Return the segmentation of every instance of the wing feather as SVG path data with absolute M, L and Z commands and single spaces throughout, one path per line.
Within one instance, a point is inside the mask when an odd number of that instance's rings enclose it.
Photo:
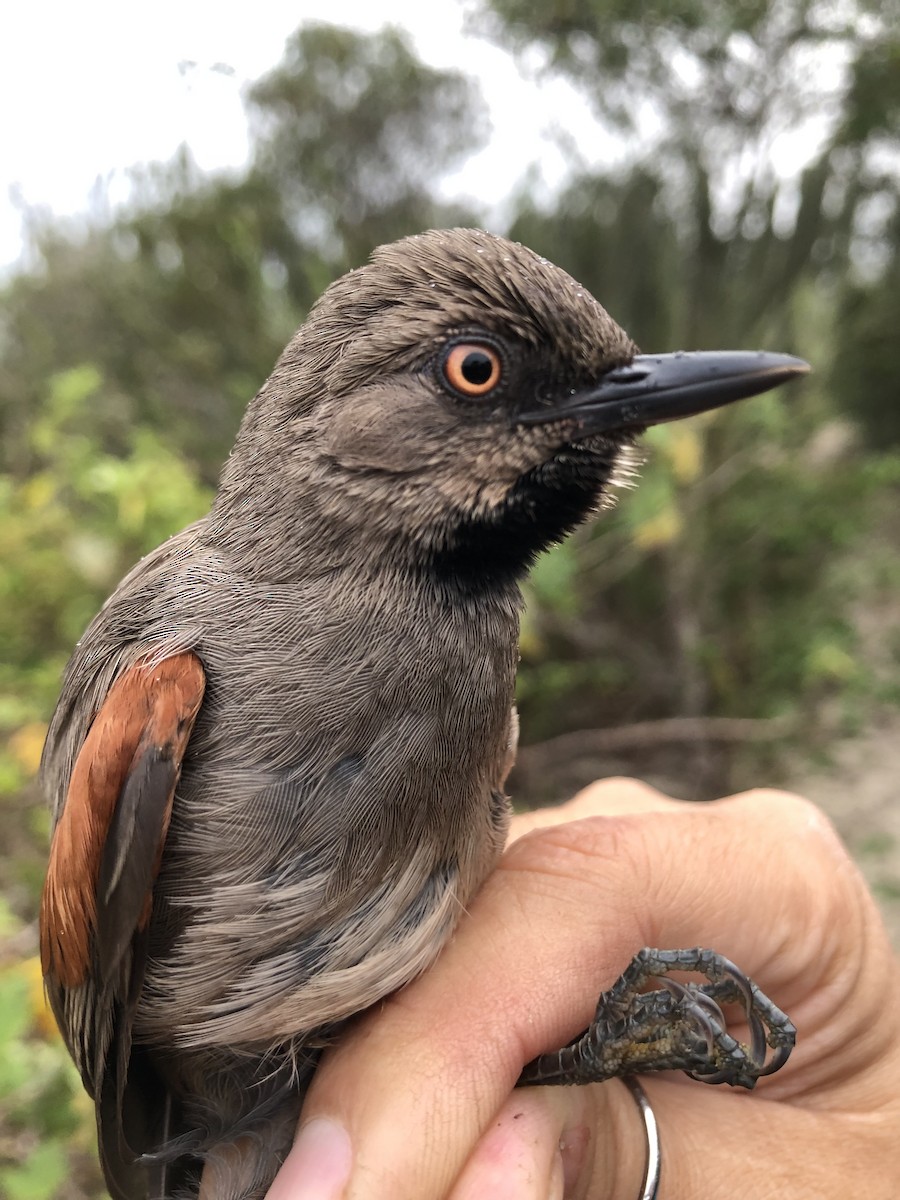
M 152 888 L 159 866 L 184 753 L 205 690 L 205 673 L 198 657 L 187 651 L 159 661 L 139 662 L 123 673 L 109 691 L 90 728 L 75 762 L 64 805 L 54 833 L 41 906 L 41 956 L 44 975 L 55 985 L 71 989 L 83 984 L 100 967 L 100 986 L 109 982 L 136 933 L 147 926 Z
M 116 1200 L 134 1200 L 152 1186 L 154 1195 L 167 1194 L 168 1166 L 149 1169 L 138 1160 L 144 1151 L 154 1149 L 172 1135 L 169 1090 L 132 1041 L 132 1028 L 145 968 L 154 885 L 160 865 L 184 755 L 205 690 L 205 673 L 197 655 L 184 651 L 166 658 L 141 660 L 115 680 L 90 727 L 76 759 L 53 838 L 40 915 L 41 958 L 50 1001 L 65 1038 L 97 1107 L 98 1141 L 107 1186 Z

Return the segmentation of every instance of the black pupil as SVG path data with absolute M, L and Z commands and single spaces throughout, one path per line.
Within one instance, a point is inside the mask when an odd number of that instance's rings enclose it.
M 461 365 L 461 372 L 464 379 L 469 383 L 475 386 L 481 386 L 490 381 L 494 371 L 494 365 L 492 359 L 482 351 L 477 350 L 467 353 Z

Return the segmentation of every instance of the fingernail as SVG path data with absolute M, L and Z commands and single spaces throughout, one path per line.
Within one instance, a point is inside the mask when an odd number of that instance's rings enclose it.
M 315 1118 L 301 1127 L 293 1146 L 267 1195 L 266 1200 L 341 1200 L 350 1175 L 352 1160 L 351 1144 L 347 1131 L 335 1121 L 325 1118 Z

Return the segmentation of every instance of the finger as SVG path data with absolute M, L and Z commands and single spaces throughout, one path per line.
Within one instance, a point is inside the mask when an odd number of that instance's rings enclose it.
M 301 1127 L 294 1145 L 267 1194 L 266 1200 L 341 1200 L 351 1170 L 352 1160 L 350 1141 L 345 1129 L 329 1119 L 316 1118 L 304 1123 Z
M 573 1182 L 586 1172 L 585 1152 L 591 1141 L 582 1134 L 592 1127 L 591 1114 L 584 1111 L 588 1106 L 585 1096 L 577 1094 L 571 1097 L 566 1091 L 551 1089 L 541 1091 L 524 1089 L 510 1096 L 489 1126 L 452 1190 L 450 1200 L 548 1200 L 560 1200 L 567 1191 L 571 1196 Z M 569 1159 L 568 1179 L 564 1151 Z
M 594 783 L 583 789 L 571 799 L 558 805 L 515 814 L 511 823 L 509 843 L 535 830 L 592 816 L 655 811 L 675 811 L 689 802 L 672 799 L 642 781 L 628 778 L 608 778 Z
M 616 1080 L 611 1085 L 574 1088 L 533 1088 L 516 1090 L 505 1102 L 471 1155 L 450 1195 L 450 1200 L 579 1200 L 588 1196 L 594 1200 L 637 1195 L 646 1157 L 642 1122 L 626 1089 Z
M 702 1087 L 687 1089 L 667 1078 L 644 1078 L 642 1082 L 658 1124 L 662 1166 L 660 1194 L 671 1200 L 732 1200 L 736 1195 L 758 1197 L 789 1197 L 793 1200 L 843 1200 L 849 1194 L 885 1198 L 896 1195 L 896 1131 L 900 1112 L 896 1099 L 888 1109 L 859 1112 L 811 1110 L 766 1098 Z
M 493 1119 L 452 1190 L 449 1200 L 560 1200 L 608 1200 L 621 1195 L 636 1195 L 647 1157 L 643 1124 L 629 1095 L 617 1080 L 608 1085 L 573 1088 L 536 1088 L 515 1090 Z M 331 1200 L 343 1196 L 350 1168 L 349 1140 L 342 1129 L 327 1119 L 315 1118 L 303 1125 L 295 1146 L 269 1192 L 267 1200 Z
M 828 826 L 811 806 L 790 796 L 762 792 L 711 805 L 682 805 L 642 814 L 588 819 L 535 832 L 513 844 L 433 970 L 360 1022 L 318 1071 L 304 1115 L 333 1117 L 348 1130 L 355 1164 L 347 1197 L 442 1199 L 510 1093 L 523 1064 L 543 1050 L 562 1044 L 589 1022 L 598 992 L 618 976 L 636 948 L 646 944 L 669 946 L 709 944 L 738 961 L 785 1007 L 800 1006 L 812 1032 L 800 1043 L 807 1067 L 762 1083 L 785 1094 L 834 1082 L 847 1035 L 840 1021 L 865 1009 L 865 1020 L 853 1018 L 859 1057 L 871 1066 L 882 1046 L 866 1033 L 869 1023 L 885 1028 L 877 991 L 868 1006 L 853 985 L 879 975 L 866 957 L 847 964 L 841 941 L 845 929 L 855 945 L 862 925 L 857 877 Z
M 856 1190 L 867 1195 L 893 1195 L 894 1149 L 900 1101 L 880 1112 L 867 1112 L 865 1121 L 848 1112 L 820 1113 L 761 1098 L 683 1087 L 663 1079 L 643 1079 L 656 1121 L 662 1162 L 662 1184 L 667 1200 L 734 1200 L 737 1162 L 742 1196 L 791 1196 L 793 1200 L 844 1199 L 847 1180 L 853 1178 Z M 604 1086 L 530 1089 L 513 1093 L 474 1151 L 448 1200 L 604 1200 L 608 1197 L 637 1197 L 649 1153 L 649 1138 L 630 1098 L 616 1081 Z

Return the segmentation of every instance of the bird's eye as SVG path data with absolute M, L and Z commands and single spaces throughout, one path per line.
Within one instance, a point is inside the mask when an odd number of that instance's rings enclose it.
M 499 384 L 502 374 L 502 363 L 499 355 L 490 345 L 470 343 L 461 343 L 453 346 L 446 355 L 443 362 L 443 372 L 446 380 L 455 391 L 467 397 L 481 397 L 492 391 Z

